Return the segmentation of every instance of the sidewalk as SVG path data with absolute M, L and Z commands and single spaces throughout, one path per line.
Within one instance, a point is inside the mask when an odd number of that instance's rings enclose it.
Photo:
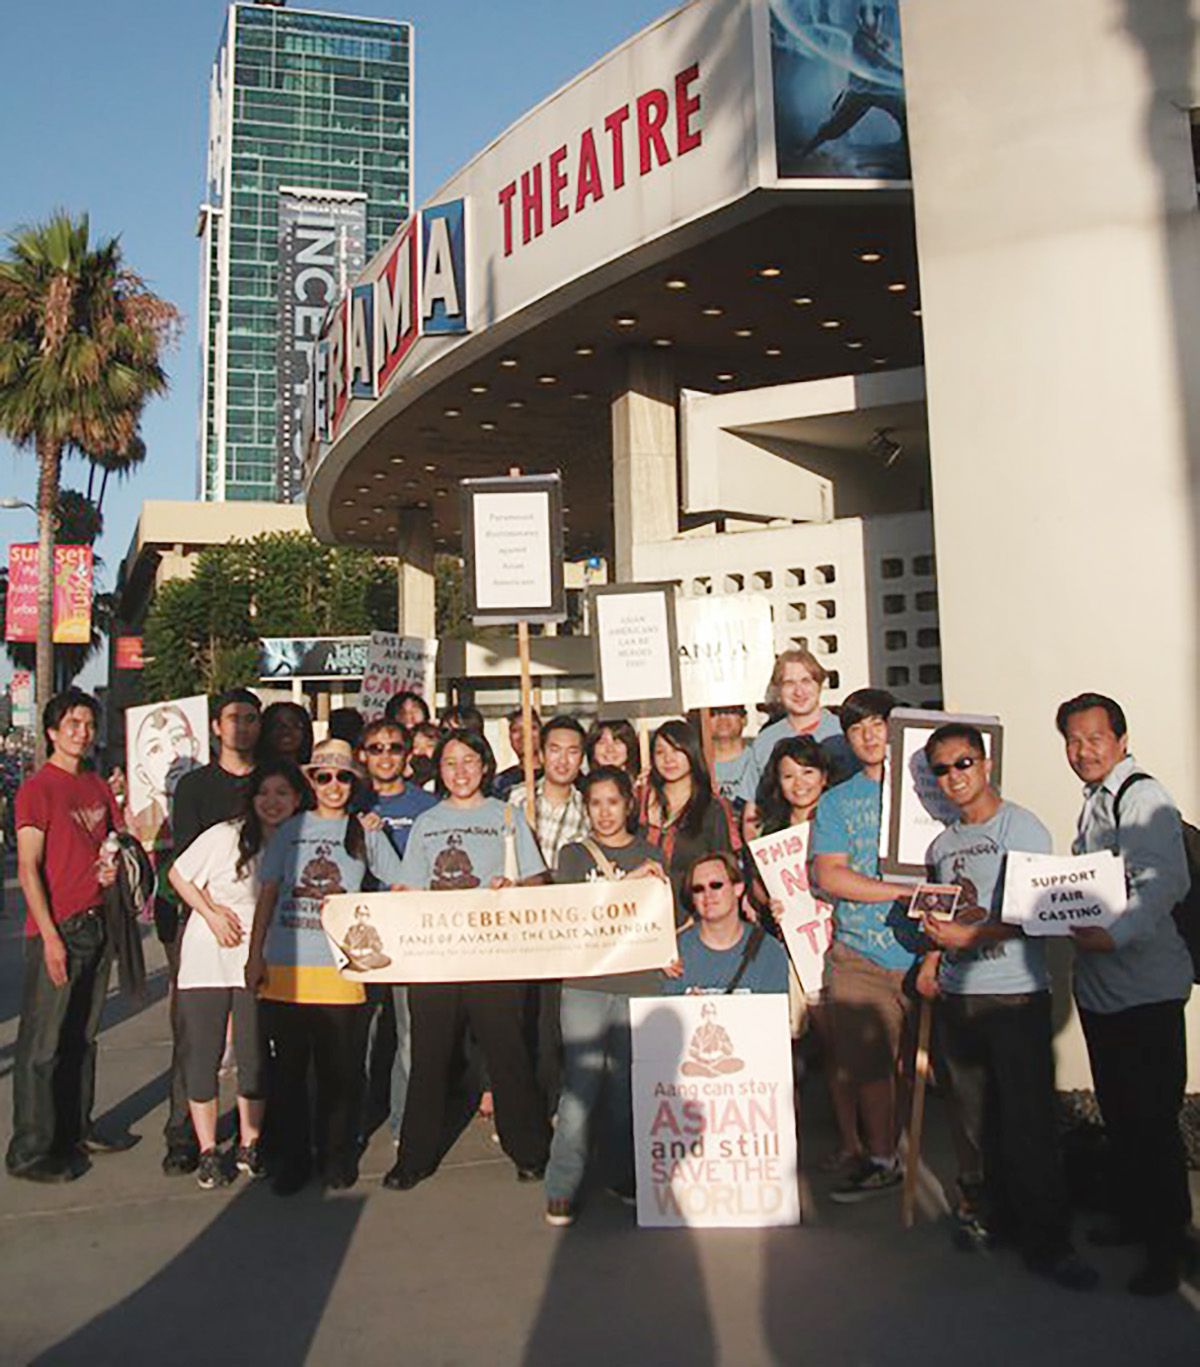
M 355 1190 L 327 1195 L 313 1188 L 290 1200 L 274 1198 L 264 1183 L 202 1193 L 190 1177 L 167 1179 L 160 1170 L 169 1048 L 161 952 L 148 941 L 153 1005 L 128 1017 L 113 997 L 101 1041 L 97 1116 L 144 1136 L 134 1151 L 96 1160 L 93 1172 L 67 1187 L 37 1187 L 0 1177 L 0 1364 L 212 1363 L 483 1364 L 493 1367 L 623 1367 L 627 1364 L 780 1364 L 1046 1367 L 1194 1367 L 1200 1360 L 1200 1294 L 1193 1287 L 1165 1301 L 1142 1303 L 1120 1290 L 1134 1259 L 1120 1250 L 1094 1258 L 1105 1278 L 1100 1293 L 1071 1296 L 1029 1277 L 1010 1257 L 956 1254 L 935 1214 L 940 1193 L 933 1174 L 923 1185 L 924 1217 L 913 1232 L 902 1233 L 893 1195 L 851 1208 L 831 1205 L 825 1176 L 811 1177 L 812 1219 L 801 1228 L 775 1231 L 637 1231 L 627 1208 L 598 1193 L 574 1228 L 556 1232 L 543 1225 L 541 1188 L 520 1186 L 481 1121 L 470 1125 L 435 1178 L 406 1195 L 384 1191 L 378 1180 L 391 1162 L 386 1132 L 376 1134 Z M 20 930 L 11 889 L 0 925 L 0 1140 L 7 1143 L 19 983 Z M 819 1078 L 805 1088 L 805 1141 L 819 1158 L 831 1143 Z M 947 1181 L 953 1172 L 939 1106 L 933 1104 L 927 1158 Z

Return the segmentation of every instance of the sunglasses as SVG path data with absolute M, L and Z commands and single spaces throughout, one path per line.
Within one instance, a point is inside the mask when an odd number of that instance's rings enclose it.
M 398 755 L 405 753 L 405 745 L 401 742 L 392 742 L 390 743 L 372 743 L 365 746 L 366 753 L 377 756 L 385 754 Z
M 943 763 L 930 765 L 930 769 L 933 775 L 938 778 L 945 777 L 952 769 L 965 772 L 981 762 L 980 756 L 964 755 L 949 764 Z
M 334 782 L 349 785 L 354 783 L 356 776 L 354 772 L 349 770 L 320 770 L 313 773 L 312 780 L 316 786 L 326 786 Z
M 710 882 L 692 884 L 690 890 L 693 896 L 698 896 L 707 891 L 719 891 L 732 885 L 727 881 L 708 881 Z

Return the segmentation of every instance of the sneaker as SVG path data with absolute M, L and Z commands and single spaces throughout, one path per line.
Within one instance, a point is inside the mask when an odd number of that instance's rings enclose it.
M 170 1176 L 186 1175 L 196 1171 L 199 1163 L 199 1150 L 189 1146 L 170 1145 L 162 1162 L 162 1170 L 165 1175 Z
M 556 1227 L 567 1227 L 573 1225 L 576 1220 L 576 1211 L 571 1201 L 564 1198 L 552 1198 L 547 1203 L 545 1214 L 545 1220 L 547 1224 Z
M 236 1153 L 236 1170 L 253 1179 L 261 1178 L 265 1175 L 266 1169 L 261 1156 L 259 1141 L 255 1140 L 248 1145 L 238 1147 Z
M 894 1162 L 889 1166 L 884 1166 L 868 1158 L 864 1158 L 861 1163 L 851 1170 L 842 1181 L 831 1190 L 830 1199 L 839 1203 L 855 1203 L 886 1192 L 900 1185 L 902 1181 L 902 1172 L 898 1163 Z
M 200 1189 L 209 1190 L 229 1185 L 231 1178 L 224 1165 L 222 1154 L 215 1148 L 200 1153 L 196 1170 L 196 1179 Z

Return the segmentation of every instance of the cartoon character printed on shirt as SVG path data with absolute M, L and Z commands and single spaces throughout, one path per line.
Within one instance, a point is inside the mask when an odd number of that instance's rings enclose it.
M 340 869 L 331 856 L 332 848 L 328 843 L 322 842 L 317 845 L 314 856 L 305 865 L 293 889 L 293 898 L 321 901 L 326 897 L 344 892 Z
M 480 887 L 480 880 L 475 874 L 471 859 L 463 845 L 462 835 L 452 832 L 447 837 L 446 845 L 435 857 L 430 884 L 431 890 L 465 890 Z
M 978 889 L 973 880 L 963 874 L 968 854 L 999 854 L 998 848 L 990 845 L 986 847 L 975 846 L 971 850 L 959 852 L 952 863 L 950 877 L 961 889 L 959 908 L 954 920 L 967 924 L 979 924 L 992 918 L 990 909 L 981 906 Z M 953 956 L 958 961 L 1003 958 L 1006 950 L 1002 941 L 971 950 L 955 952 Z

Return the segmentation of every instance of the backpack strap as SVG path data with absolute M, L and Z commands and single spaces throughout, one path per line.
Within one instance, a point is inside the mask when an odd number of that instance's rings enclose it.
M 1124 779 L 1114 797 L 1113 810 L 1114 825 L 1119 831 L 1120 823 L 1120 807 L 1122 799 L 1128 789 L 1141 781 L 1150 779 L 1151 775 L 1141 771 L 1135 771 Z
M 750 965 L 757 955 L 765 937 L 765 930 L 761 924 L 755 924 L 752 928 L 744 949 L 737 969 L 733 977 L 725 989 L 725 994 L 731 994 L 735 992 Z
M 597 868 L 607 881 L 619 881 L 621 877 L 620 872 L 612 862 L 604 853 L 598 843 L 592 837 L 586 836 L 579 842 L 586 850 Z

